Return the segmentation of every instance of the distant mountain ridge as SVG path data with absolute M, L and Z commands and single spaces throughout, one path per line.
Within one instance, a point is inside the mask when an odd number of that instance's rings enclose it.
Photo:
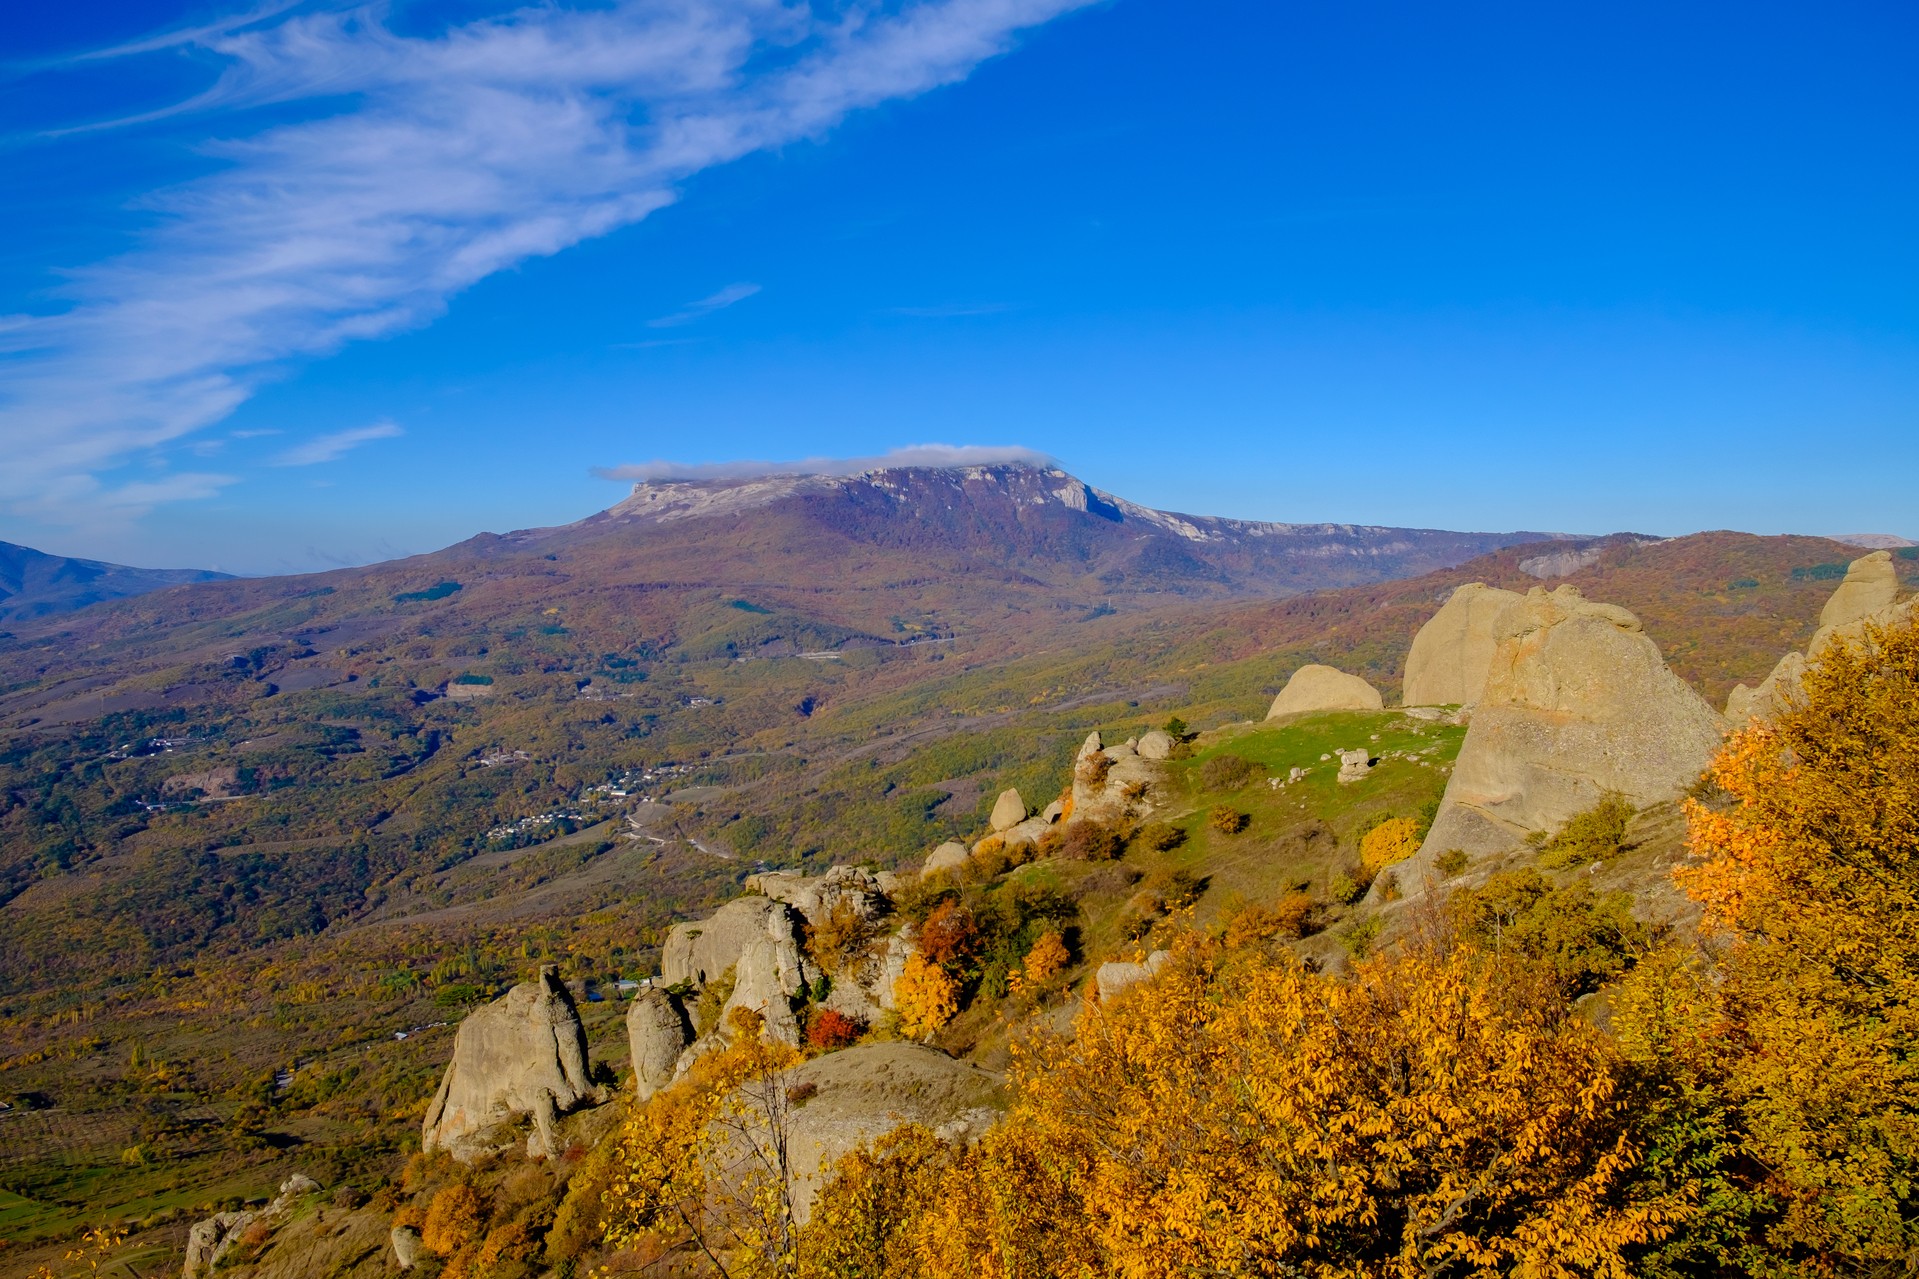
M 724 480 L 641 481 L 626 500 L 566 530 L 538 530 L 517 537 L 599 534 L 609 525 L 664 527 L 699 520 L 792 514 L 857 541 L 938 543 L 944 548 L 1053 558 L 1094 568 L 1097 579 L 1116 589 L 1167 589 L 1269 595 L 1415 575 L 1512 545 L 1563 539 L 1567 535 L 1542 532 L 1462 532 L 1341 523 L 1282 523 L 1185 514 L 1150 508 L 1095 488 L 1060 468 L 1007 463 L 975 466 L 878 468 L 848 476 L 791 474 Z
M 18 544 L 0 542 L 0 622 L 24 620 L 68 612 L 105 600 L 134 596 L 180 584 L 224 580 L 233 576 L 208 570 L 146 569 L 50 554 Z

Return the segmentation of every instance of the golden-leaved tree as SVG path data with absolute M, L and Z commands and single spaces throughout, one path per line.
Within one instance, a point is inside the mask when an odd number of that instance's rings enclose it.
M 1827 648 L 1806 674 L 1802 695 L 1771 724 L 1754 724 L 1730 739 L 1711 770 L 1728 803 L 1690 803 L 1691 848 L 1704 861 L 1679 877 L 1704 908 L 1708 928 L 1729 940 L 1718 997 L 1719 1023 L 1708 1028 L 1720 1087 L 1740 1121 L 1744 1152 L 1764 1173 L 1760 1186 L 1779 1205 L 1768 1239 L 1789 1265 L 1820 1271 L 1911 1273 L 1919 1266 L 1919 620 Z
M 1640 1195 L 1628 1103 L 1607 1040 L 1570 1012 L 1553 985 L 1514 974 L 1490 980 L 1484 957 L 1471 949 L 1393 954 L 1362 963 L 1350 980 L 1333 980 L 1261 949 L 1234 953 L 1194 940 L 1146 991 L 1082 1015 L 1074 1038 L 1045 1040 L 1015 1063 L 1017 1102 L 1006 1122 L 921 1189 L 922 1211 L 900 1228 L 913 1253 L 909 1273 L 940 1279 L 1158 1278 L 1202 1275 L 1429 1276 L 1445 1274 L 1629 1275 L 1628 1251 L 1660 1236 L 1689 1210 L 1682 1194 Z

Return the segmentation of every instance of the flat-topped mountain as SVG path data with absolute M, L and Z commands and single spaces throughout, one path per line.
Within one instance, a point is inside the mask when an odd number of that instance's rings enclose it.
M 0 541 L 0 622 L 22 620 L 69 612 L 105 600 L 134 596 L 184 583 L 226 580 L 230 575 L 204 570 L 146 569 L 48 554 L 22 545 Z
M 772 475 L 736 480 L 670 480 L 643 482 L 610 510 L 568 528 L 515 535 L 509 540 L 602 538 L 617 530 L 651 530 L 653 540 L 686 524 L 706 538 L 712 519 L 779 528 L 800 547 L 869 546 L 964 556 L 1021 557 L 1020 569 L 1062 585 L 1047 569 L 1063 569 L 1104 591 L 1268 596 L 1417 575 L 1511 545 L 1548 540 L 1557 535 L 1534 532 L 1479 533 L 1332 523 L 1276 523 L 1164 512 L 1091 487 L 1062 469 L 1015 464 L 950 467 L 886 467 L 851 475 Z

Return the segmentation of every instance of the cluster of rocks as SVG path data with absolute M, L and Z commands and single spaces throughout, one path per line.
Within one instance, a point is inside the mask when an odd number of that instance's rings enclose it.
M 812 879 L 789 873 L 768 873 L 749 878 L 746 886 L 756 894 L 726 904 L 705 920 L 675 925 L 664 942 L 661 978 L 634 999 L 626 1021 L 638 1095 L 644 1099 L 681 1076 L 702 1056 L 726 1047 L 736 1032 L 733 1010 L 744 1008 L 759 1014 L 763 1037 L 796 1046 L 801 1038 L 793 1003 L 809 988 L 818 988 L 825 973 L 803 945 L 805 935 L 835 920 L 874 933 L 872 944 L 842 960 L 823 1006 L 865 1023 L 894 1007 L 893 988 L 913 950 L 910 929 L 879 936 L 879 925 L 891 913 L 890 892 L 898 886 L 896 877 L 842 865 Z M 728 980 L 732 985 L 714 1023 L 698 1035 L 688 1009 L 706 988 Z
M 1006 849 L 1036 848 L 1048 830 L 1067 820 L 1089 820 L 1108 824 L 1149 814 L 1156 808 L 1155 796 L 1165 779 L 1162 763 L 1171 757 L 1177 742 L 1168 732 L 1153 730 L 1108 748 L 1096 730 L 1086 738 L 1075 758 L 1072 784 L 1068 793 L 1035 814 L 1017 789 L 1007 789 L 998 796 L 990 817 L 988 834 L 970 848 L 959 841 L 946 841 L 933 850 L 922 865 L 922 876 L 960 870 L 987 839 Z
M 461 1162 L 471 1162 L 505 1147 L 511 1125 L 530 1116 L 534 1127 L 527 1141 L 528 1155 L 550 1157 L 559 1152 L 555 1126 L 560 1116 L 602 1096 L 589 1079 L 586 1036 L 570 994 L 552 966 L 544 966 L 538 975 L 464 1018 L 456 1034 L 453 1056 L 423 1122 L 422 1151 L 444 1150 Z
M 295 1174 L 280 1184 L 277 1196 L 260 1209 L 222 1212 L 194 1224 L 189 1230 L 183 1274 L 184 1279 L 196 1279 L 211 1274 L 250 1230 L 257 1225 L 276 1228 L 287 1220 L 301 1199 L 320 1190 L 320 1184 L 303 1174 Z
M 1769 719 L 1781 712 L 1800 688 L 1808 665 L 1835 642 L 1860 640 L 1871 626 L 1888 627 L 1913 617 L 1919 598 L 1896 604 L 1900 585 L 1890 552 L 1880 550 L 1852 562 L 1841 584 L 1823 608 L 1816 633 L 1804 652 L 1788 652 L 1756 689 L 1739 683 L 1728 696 L 1725 717 L 1739 727 L 1754 719 Z

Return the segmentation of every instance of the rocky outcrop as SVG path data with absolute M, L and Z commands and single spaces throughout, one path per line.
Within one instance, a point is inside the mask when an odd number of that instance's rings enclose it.
M 1383 709 L 1383 699 L 1377 690 L 1364 679 L 1324 665 L 1311 664 L 1298 668 L 1272 703 L 1266 718 L 1272 720 L 1292 715 L 1330 711 L 1362 711 Z
M 904 1124 L 920 1124 L 953 1143 L 978 1137 L 997 1120 L 1005 1105 L 1001 1077 L 922 1045 L 909 1043 L 864 1044 L 818 1057 L 792 1070 L 786 1094 L 806 1098 L 790 1112 L 787 1134 L 788 1157 L 796 1176 L 794 1188 L 796 1215 L 805 1222 L 820 1185 L 840 1157 Z M 732 1159 L 751 1158 L 743 1151 L 733 1150 Z
M 1335 752 L 1341 764 L 1336 780 L 1341 783 L 1349 783 L 1362 780 L 1369 776 L 1373 763 L 1370 751 L 1363 749 L 1357 750 L 1340 750 Z
M 418 1259 L 422 1248 L 422 1236 L 418 1230 L 409 1225 L 395 1225 L 391 1229 L 388 1237 L 396 1266 L 403 1271 L 411 1269 Z
M 1096 972 L 1096 986 L 1101 1004 L 1109 1002 L 1131 987 L 1149 979 L 1157 973 L 1171 957 L 1169 951 L 1159 950 L 1149 954 L 1143 962 L 1111 961 L 1102 964 Z
M 280 1185 L 278 1195 L 264 1207 L 256 1211 L 244 1210 L 222 1212 L 194 1224 L 189 1231 L 182 1279 L 194 1279 L 211 1274 L 233 1246 L 250 1229 L 257 1225 L 276 1228 L 287 1220 L 300 1199 L 321 1189 L 316 1181 L 301 1174 L 295 1174 Z
M 534 980 L 516 986 L 503 997 L 467 1016 L 456 1033 L 453 1056 L 423 1123 L 423 1151 L 444 1150 L 466 1163 L 501 1147 L 493 1131 L 505 1122 L 531 1115 L 536 1128 L 529 1142 L 529 1153 L 554 1155 L 553 1119 L 595 1096 L 588 1074 L 586 1037 L 571 997 L 554 969 L 546 966 Z
M 626 1019 L 636 1095 L 643 1101 L 672 1081 L 680 1057 L 693 1040 L 693 1030 L 684 1008 L 676 997 L 665 989 L 654 987 L 642 991 L 634 998 Z
M 770 899 L 789 905 L 801 915 L 809 927 L 819 927 L 841 909 L 849 910 L 857 917 L 870 923 L 883 918 L 890 909 L 887 892 L 880 875 L 859 867 L 834 866 L 822 875 L 810 878 L 787 872 L 767 872 L 747 878 L 745 887 Z
M 1018 789 L 1009 788 L 999 795 L 989 819 L 989 827 L 996 833 L 1006 831 L 1026 820 L 1029 811 Z
M 1869 628 L 1894 626 L 1912 617 L 1919 608 L 1919 598 L 1895 604 L 1899 584 L 1889 552 L 1880 551 L 1852 562 L 1844 580 L 1822 610 L 1819 628 L 1804 653 L 1788 651 L 1755 689 L 1740 683 L 1729 693 L 1725 717 L 1735 726 L 1744 726 L 1750 719 L 1771 719 L 1787 707 L 1800 689 L 1807 668 L 1830 644 L 1862 640 Z
M 1675 798 L 1698 777 L 1723 738 L 1724 723 L 1693 690 L 1667 668 L 1656 644 L 1644 634 L 1637 619 L 1624 609 L 1585 600 L 1571 585 L 1549 593 L 1536 587 L 1511 615 L 1509 628 L 1495 647 L 1489 676 L 1432 828 L 1415 863 L 1399 876 L 1400 885 L 1416 884 L 1436 853 L 1456 847 L 1472 853 L 1509 850 L 1535 831 L 1552 831 L 1611 791 L 1640 807 Z
M 1440 609 L 1417 633 L 1406 660 L 1402 701 L 1408 706 L 1472 705 L 1480 701 L 1498 641 L 1509 628 L 1509 615 L 1526 597 L 1514 592 L 1471 582 L 1456 589 Z
M 1141 755 L 1133 742 L 1123 743 L 1109 748 L 1102 745 L 1100 734 L 1095 731 L 1085 740 L 1074 762 L 1071 819 L 1110 823 L 1148 814 L 1156 807 L 1156 795 L 1166 776 L 1163 765 Z M 1037 839 L 1049 824 L 1038 818 L 1015 829 L 1018 834 Z M 1016 832 L 1008 832 L 1009 842 Z
M 1891 554 L 1883 549 L 1851 562 L 1843 581 L 1823 608 L 1819 619 L 1820 629 L 1843 626 L 1861 620 L 1893 605 L 1898 595 L 1898 578 Z
M 705 920 L 678 924 L 670 929 L 662 950 L 662 984 L 670 986 L 686 983 L 704 986 L 738 964 L 750 943 L 776 932 L 792 936 L 791 912 L 785 904 L 763 896 L 750 896 L 727 903 Z

